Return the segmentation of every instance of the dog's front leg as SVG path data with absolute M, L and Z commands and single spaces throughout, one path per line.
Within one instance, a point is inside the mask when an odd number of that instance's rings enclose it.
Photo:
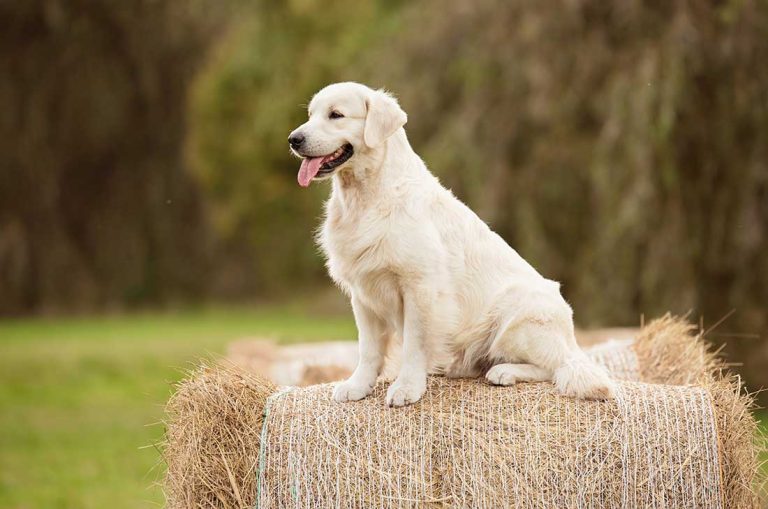
M 386 401 L 389 406 L 399 407 L 417 402 L 422 397 L 426 390 L 427 368 L 427 353 L 425 349 L 425 334 L 429 334 L 428 327 L 429 307 L 431 300 L 426 296 L 421 297 L 416 292 L 404 294 L 403 299 L 403 312 L 402 329 L 403 347 L 401 368 L 396 379 L 388 389 Z
M 381 371 L 385 357 L 388 336 L 385 323 L 368 308 L 353 296 L 351 300 L 354 315 L 358 331 L 359 353 L 358 365 L 350 378 L 336 387 L 333 393 L 334 400 L 341 402 L 360 400 L 371 393 Z

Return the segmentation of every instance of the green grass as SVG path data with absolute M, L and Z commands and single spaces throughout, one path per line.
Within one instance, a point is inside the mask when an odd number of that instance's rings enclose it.
M 762 434 L 765 439 L 768 439 L 768 410 L 761 410 L 756 413 L 756 417 Z M 759 458 L 761 462 L 763 472 L 765 477 L 768 478 L 768 448 L 764 448 L 759 451 Z M 768 485 L 764 488 L 768 489 Z
M 162 437 L 163 406 L 172 389 L 171 384 L 181 378 L 184 369 L 192 366 L 199 358 L 220 355 L 229 341 L 248 336 L 270 336 L 285 341 L 354 338 L 355 330 L 349 314 L 330 316 L 305 313 L 299 305 L 248 309 L 224 309 L 77 319 L 29 319 L 0 321 L 0 508 L 53 508 L 126 508 L 157 507 L 163 505 L 163 495 L 157 484 L 163 473 L 158 452 L 153 445 Z

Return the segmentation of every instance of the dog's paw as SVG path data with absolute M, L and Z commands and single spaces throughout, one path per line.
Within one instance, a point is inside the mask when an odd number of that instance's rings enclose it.
M 520 364 L 504 363 L 496 365 L 489 369 L 485 376 L 488 381 L 493 385 L 508 386 L 513 385 L 519 382 L 525 382 L 548 381 L 552 379 L 551 373 L 539 367 L 529 364 Z
M 391 407 L 399 407 L 414 403 L 420 400 L 426 390 L 426 380 L 413 380 L 405 381 L 398 379 L 392 383 L 387 392 L 386 399 L 387 405 Z
M 617 395 L 617 386 L 602 367 L 589 362 L 582 361 L 580 362 L 569 362 L 556 370 L 554 378 L 555 384 L 559 390 L 564 395 L 581 399 L 598 400 L 608 400 L 615 399 Z
M 351 380 L 346 381 L 338 384 L 333 391 L 333 399 L 338 402 L 356 401 L 364 398 L 372 392 L 373 386 L 369 384 L 361 384 Z
M 492 367 L 486 374 L 485 377 L 491 384 L 496 385 L 505 386 L 514 385 L 518 380 L 517 373 L 512 369 L 507 368 L 509 365 L 501 364 Z

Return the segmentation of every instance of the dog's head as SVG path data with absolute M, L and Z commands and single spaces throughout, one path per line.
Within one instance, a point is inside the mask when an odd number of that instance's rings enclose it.
M 351 166 L 350 161 L 362 154 L 367 154 L 382 146 L 387 139 L 406 123 L 407 117 L 394 98 L 383 90 L 375 90 L 357 83 L 348 82 L 329 85 L 318 92 L 311 101 L 308 108 L 309 120 L 291 133 L 289 137 L 289 144 L 293 153 L 302 159 L 297 181 L 305 188 L 313 181 L 329 177 L 335 172 Z

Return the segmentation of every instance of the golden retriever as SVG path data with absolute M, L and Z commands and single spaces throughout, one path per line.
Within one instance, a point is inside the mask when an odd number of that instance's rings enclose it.
M 350 298 L 359 334 L 359 361 L 350 379 L 336 385 L 333 397 L 340 402 L 358 400 L 369 395 L 381 371 L 388 343 L 393 338 L 402 343 L 399 373 L 387 391 L 386 403 L 394 407 L 416 402 L 424 395 L 428 371 L 454 377 L 474 377 L 483 374 L 490 383 L 500 385 L 534 381 L 552 381 L 562 394 L 579 398 L 606 399 L 615 397 L 615 385 L 604 370 L 589 360 L 576 343 L 571 308 L 561 295 L 558 283 L 543 277 L 483 221 L 439 182 L 412 148 L 403 129 L 408 117 L 391 94 L 352 82 L 332 84 L 319 91 L 308 104 L 309 120 L 292 132 L 288 140 L 293 153 L 302 159 L 297 181 L 304 188 L 314 181 L 330 179 L 332 189 L 319 239 L 331 277 Z

